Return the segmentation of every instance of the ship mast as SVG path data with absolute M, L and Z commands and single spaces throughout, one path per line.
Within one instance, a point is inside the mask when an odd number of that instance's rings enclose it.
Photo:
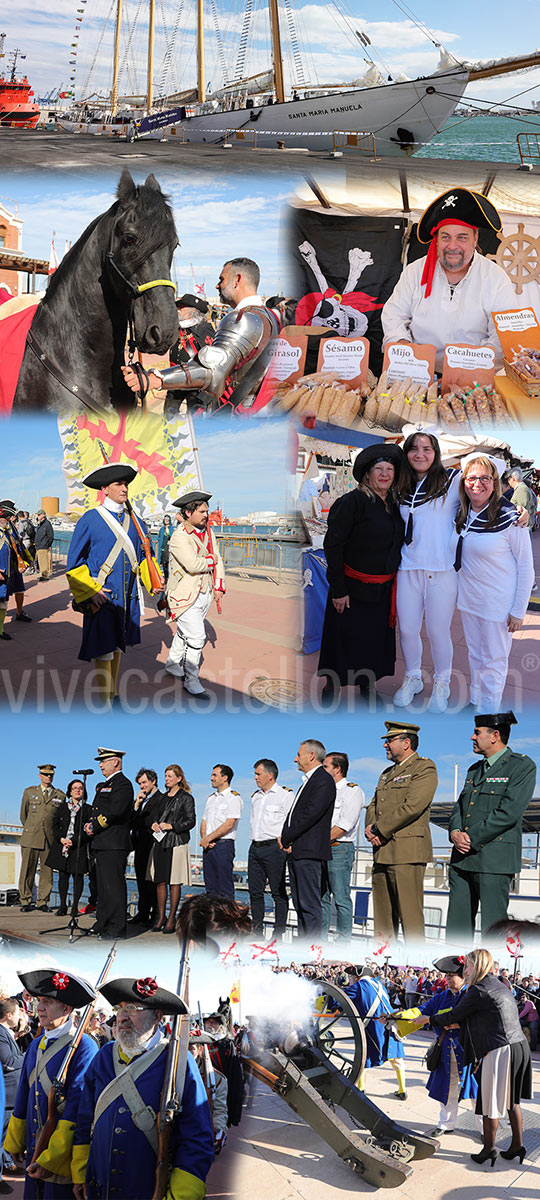
M 150 0 L 149 7 L 149 24 L 148 49 L 147 86 L 146 108 L 149 114 L 153 101 L 153 77 L 154 43 L 155 7 L 155 0 Z
M 204 61 L 204 0 L 197 0 L 197 99 L 199 103 L 203 103 L 205 99 L 205 84 Z
M 111 114 L 113 118 L 116 114 L 118 95 L 119 52 L 120 46 L 120 30 L 122 10 L 122 0 L 117 0 L 114 46 L 113 71 L 113 76 L 111 98 Z
M 283 66 L 279 20 L 278 0 L 269 0 L 269 6 L 272 41 L 274 76 L 276 99 L 278 103 L 285 103 L 285 95 Z

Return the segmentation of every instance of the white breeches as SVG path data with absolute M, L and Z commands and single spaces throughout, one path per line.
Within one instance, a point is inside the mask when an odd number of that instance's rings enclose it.
M 212 593 L 210 590 L 199 595 L 192 605 L 176 619 L 176 632 L 170 648 L 168 662 L 184 669 L 186 679 L 197 679 L 203 649 L 206 639 L 205 618 L 212 602 Z
M 471 702 L 486 712 L 495 712 L 499 711 L 507 674 L 509 656 L 513 637 L 508 631 L 506 622 L 490 621 L 462 610 L 461 614 L 465 639 L 467 647 L 471 680 Z
M 435 681 L 450 682 L 453 653 L 450 627 L 457 600 L 457 574 L 452 567 L 450 571 L 430 572 L 423 570 L 399 570 L 397 580 L 397 610 L 401 645 L 407 675 L 421 677 L 422 648 L 421 632 L 424 615 L 433 659 Z

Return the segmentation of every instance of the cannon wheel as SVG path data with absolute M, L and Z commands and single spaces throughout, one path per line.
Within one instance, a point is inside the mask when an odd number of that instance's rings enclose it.
M 317 1004 L 317 1010 L 322 999 L 321 1012 L 313 1015 L 314 1036 L 317 1047 L 340 1072 L 355 1085 L 366 1064 L 367 1048 L 363 1022 L 350 998 L 341 989 L 326 981 L 317 981 L 319 994 Z M 335 1001 L 339 1003 L 341 1012 L 335 1010 Z

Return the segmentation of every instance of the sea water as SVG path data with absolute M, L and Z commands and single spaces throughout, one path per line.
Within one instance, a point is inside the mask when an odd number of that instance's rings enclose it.
M 539 138 L 538 159 L 529 158 L 524 154 L 525 160 L 540 165 L 540 113 L 538 117 L 524 116 L 509 117 L 489 115 L 476 115 L 472 117 L 453 115 L 431 142 L 418 152 L 416 157 L 431 158 L 477 160 L 492 162 L 505 162 L 519 164 L 521 160 L 516 136 L 520 133 L 537 134 Z

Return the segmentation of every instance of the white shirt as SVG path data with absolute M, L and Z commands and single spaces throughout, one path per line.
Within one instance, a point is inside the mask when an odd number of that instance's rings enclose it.
M 251 296 L 245 297 L 236 305 L 234 311 L 238 312 L 247 306 L 258 306 L 265 307 L 264 300 L 256 294 Z
M 322 764 L 318 763 L 317 765 L 305 774 L 302 775 L 302 783 L 297 791 L 290 809 L 289 815 L 291 814 L 306 784 L 309 779 L 314 773 Z
M 237 829 L 243 806 L 241 796 L 228 787 L 221 792 L 214 792 L 207 800 L 202 820 L 206 823 L 206 835 L 209 836 L 227 820 L 235 817 L 235 823 L 231 830 L 218 840 L 235 840 Z
M 431 573 L 451 570 L 454 564 L 457 540 L 455 521 L 459 505 L 459 497 L 458 492 L 461 472 L 457 471 L 448 489 L 446 495 L 412 507 L 413 523 L 413 538 L 411 544 L 402 546 L 400 570 L 423 570 Z M 400 512 L 406 528 L 411 510 L 410 506 L 400 503 Z
M 345 830 L 344 835 L 338 839 L 338 844 L 348 841 L 353 842 L 360 822 L 361 812 L 365 802 L 365 794 L 360 787 L 344 778 L 336 781 L 336 799 L 332 819 L 332 826 L 337 826 Z
M 45 1043 L 47 1046 L 49 1042 L 59 1038 L 69 1033 L 70 1034 L 75 1032 L 75 1026 L 74 1026 L 71 1014 L 70 1014 L 63 1024 L 53 1030 L 43 1031 L 43 1036 L 45 1039 Z
M 505 622 L 510 614 L 521 619 L 525 616 L 535 578 L 530 536 L 528 529 L 513 525 L 498 532 L 476 532 L 471 529 L 463 538 L 462 565 L 458 575 L 458 608 L 490 621 Z
M 283 787 L 276 782 L 272 787 L 265 792 L 261 789 L 257 789 L 252 795 L 251 814 L 251 840 L 256 841 L 264 841 L 278 838 L 282 831 L 283 826 L 294 801 L 294 794 L 291 789 Z
M 119 515 L 124 513 L 124 502 L 115 502 L 111 499 L 106 496 L 103 502 L 103 507 L 112 513 Z
M 471 265 L 465 276 L 455 285 L 449 284 L 445 273 L 437 261 L 433 277 L 431 295 L 425 300 L 425 287 L 420 283 L 425 259 L 417 260 L 405 267 L 391 296 L 382 309 L 383 344 L 405 339 L 422 344 L 433 344 L 437 347 L 436 370 L 442 372 L 444 345 L 453 342 L 477 346 L 488 345 L 496 349 L 495 366 L 500 368 L 503 359 L 501 347 L 491 314 L 493 310 L 515 309 L 517 304 L 514 289 L 504 270 L 496 264 L 475 252 Z

